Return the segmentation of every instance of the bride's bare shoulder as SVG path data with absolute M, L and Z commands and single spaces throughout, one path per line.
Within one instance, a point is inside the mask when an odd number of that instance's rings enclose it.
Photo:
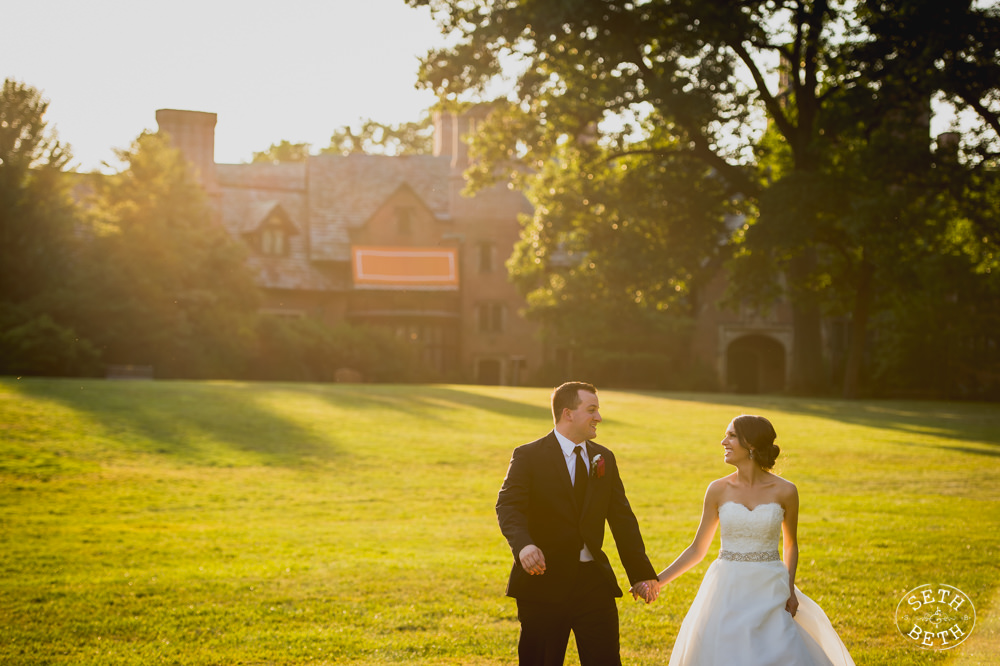
M 709 491 L 716 490 L 721 490 L 732 486 L 736 483 L 738 476 L 736 472 L 734 472 L 726 476 L 716 479 L 709 484 L 708 489 Z
M 781 477 L 774 476 L 775 490 L 779 500 L 783 503 L 787 501 L 793 500 L 797 501 L 798 497 L 797 487 L 790 481 Z
M 734 473 L 715 480 L 710 483 L 706 491 L 706 498 L 718 500 L 728 490 L 732 488 L 736 480 L 736 473 Z

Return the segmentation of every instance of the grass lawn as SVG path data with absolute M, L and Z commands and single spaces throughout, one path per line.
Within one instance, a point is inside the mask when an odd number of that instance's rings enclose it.
M 123 382 L 0 378 L 0 664 L 514 664 L 517 626 L 514 601 L 502 595 L 512 557 L 496 525 L 493 504 L 513 448 L 549 430 L 548 390 L 504 387 L 279 384 L 222 382 Z M 1000 405 L 917 402 L 861 402 L 773 397 L 603 391 L 601 442 L 615 450 L 654 565 L 663 568 L 689 543 L 697 526 L 704 487 L 728 471 L 718 444 L 727 422 L 738 413 L 760 413 L 773 419 L 782 449 L 776 471 L 798 484 L 801 499 L 799 587 L 823 606 L 859 664 L 984 664 L 1000 662 L 996 628 L 1000 597 Z M 979 625 L 969 640 L 951 651 L 919 650 L 898 632 L 893 618 L 904 592 L 934 581 L 958 587 L 975 602 Z M 666 664 L 676 632 L 719 542 L 704 563 L 668 587 L 654 605 L 620 601 L 623 655 L 627 665 Z M 628 586 L 612 544 L 608 548 L 623 588 Z

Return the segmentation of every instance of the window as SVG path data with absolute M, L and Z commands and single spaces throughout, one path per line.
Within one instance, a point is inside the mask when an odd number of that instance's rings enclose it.
M 506 306 L 502 303 L 492 302 L 494 303 L 481 303 L 478 307 L 478 330 L 483 333 L 500 333 L 504 330 Z
M 495 243 L 488 241 L 478 243 L 479 273 L 492 273 L 495 269 L 494 263 Z
M 279 256 L 286 254 L 286 239 L 284 230 L 279 227 L 266 227 L 262 230 L 260 239 L 261 245 L 261 252 L 266 255 Z

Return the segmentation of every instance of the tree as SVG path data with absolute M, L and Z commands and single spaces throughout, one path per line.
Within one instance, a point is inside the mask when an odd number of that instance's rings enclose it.
M 333 133 L 328 147 L 323 149 L 320 153 L 347 155 L 354 153 L 401 155 L 429 154 L 432 148 L 433 136 L 433 124 L 429 115 L 425 115 L 421 120 L 413 122 L 405 122 L 397 125 L 383 124 L 370 119 L 363 119 L 356 130 L 350 126 L 342 126 Z
M 478 187 L 508 176 L 516 183 L 539 181 L 539 192 L 552 172 L 539 166 L 558 158 L 562 146 L 599 128 L 607 170 L 624 154 L 697 161 L 724 185 L 721 196 L 738 203 L 747 225 L 737 230 L 735 248 L 765 294 L 774 294 L 776 276 L 785 275 L 795 326 L 792 372 L 793 390 L 815 392 L 825 387 L 820 330 L 823 308 L 864 283 L 865 270 L 847 287 L 829 282 L 833 254 L 872 246 L 865 228 L 886 223 L 878 214 L 853 215 L 838 199 L 836 188 L 859 180 L 838 178 L 838 154 L 863 144 L 867 125 L 874 117 L 887 118 L 897 126 L 915 108 L 913 96 L 940 94 L 958 107 L 971 110 L 996 141 L 997 19 L 994 9 L 980 9 L 969 2 L 949 3 L 948 21 L 927 20 L 941 4 L 924 0 L 898 0 L 893 2 L 757 1 L 714 3 L 685 0 L 644 3 L 610 0 L 570 0 L 554 4 L 535 0 L 448 2 L 434 0 L 408 0 L 409 5 L 430 5 L 445 31 L 459 36 L 455 45 L 430 53 L 423 61 L 421 80 L 449 102 L 486 94 L 502 73 L 513 79 L 513 104 L 501 104 L 472 147 L 479 160 L 472 183 Z M 853 243 L 821 245 L 816 239 L 846 231 L 848 218 L 858 231 Z M 917 26 L 937 25 L 945 37 L 934 40 L 918 39 Z M 888 129 L 880 134 L 894 150 L 913 137 L 897 138 Z M 713 256 L 713 241 L 703 235 L 702 255 Z M 780 153 L 780 163 L 765 159 L 769 148 Z M 913 84 L 912 95 L 900 95 L 906 81 Z M 846 264 L 863 268 L 871 262 L 854 259 Z M 662 189 L 664 184 L 650 177 L 650 188 Z M 644 168 L 656 169 L 659 160 L 649 159 Z M 562 211 L 541 212 L 553 218 Z
M 306 160 L 310 153 L 310 144 L 306 143 L 292 143 L 284 139 L 280 143 L 274 144 L 264 151 L 253 152 L 252 163 L 269 163 L 273 164 L 295 162 L 302 162 Z
M 119 173 L 94 180 L 95 194 L 88 204 L 95 236 L 85 245 L 86 289 L 77 303 L 79 326 L 99 347 L 107 363 L 151 365 L 159 377 L 213 377 L 237 375 L 252 346 L 258 294 L 242 248 L 214 221 L 204 193 L 181 154 L 160 134 L 143 133 L 128 150 L 119 151 L 119 158 L 129 166 Z
M 337 154 L 346 156 L 354 153 L 396 155 L 430 154 L 433 143 L 433 125 L 430 115 L 425 115 L 420 121 L 406 122 L 397 125 L 385 124 L 369 119 L 363 119 L 357 128 L 347 125 L 337 128 L 331 137 L 329 145 L 318 152 L 322 154 Z M 280 143 L 272 144 L 267 150 L 253 153 L 252 163 L 288 163 L 305 161 L 310 155 L 311 147 L 310 143 L 292 143 L 283 139 Z
M 71 158 L 68 147 L 61 144 L 45 119 L 49 103 L 38 90 L 23 83 L 7 79 L 0 94 L 0 373 L 62 375 L 95 372 L 98 355 L 96 349 L 67 322 L 67 304 L 71 301 L 78 268 L 76 251 L 78 216 L 69 195 L 70 182 L 64 170 Z
M 843 369 L 843 393 L 847 398 L 859 395 L 863 363 L 873 337 L 867 322 L 883 308 L 913 299 L 906 291 L 923 280 L 916 274 L 924 265 L 933 274 L 939 253 L 951 253 L 955 247 L 951 240 L 962 223 L 953 182 L 987 167 L 998 137 L 991 128 L 995 121 L 988 108 L 989 89 L 981 86 L 1000 73 L 997 15 L 972 11 L 969 5 L 904 1 L 867 3 L 856 11 L 865 35 L 842 46 L 843 62 L 851 66 L 852 78 L 829 90 L 816 119 L 824 142 L 815 172 L 798 173 L 780 147 L 760 160 L 779 176 L 761 196 L 761 222 L 746 236 L 744 249 L 773 258 L 812 246 L 817 259 L 812 278 L 825 313 L 845 316 L 850 323 L 848 352 Z M 959 164 L 954 147 L 930 145 L 931 100 L 937 97 L 976 111 L 981 132 L 967 135 L 965 141 L 976 156 Z M 814 209 L 813 224 L 802 228 L 802 209 Z M 738 284 L 745 284 L 750 266 L 737 264 Z M 940 23 L 945 27 L 927 35 L 927 25 Z M 972 69 L 980 73 L 975 78 L 960 72 Z M 965 79 L 960 91 L 953 82 Z M 996 232 L 980 227 L 996 240 Z
M 71 158 L 67 147 L 61 144 L 45 119 L 49 103 L 39 91 L 25 84 L 8 79 L 4 82 L 0 100 L 0 299 L 8 303 L 26 303 L 62 281 L 60 271 L 67 266 L 74 223 L 73 211 L 63 171 Z
M 733 208 L 722 195 L 723 185 L 702 163 L 679 156 L 658 156 L 645 153 L 620 155 L 608 162 L 606 149 L 585 140 L 563 144 L 552 159 L 539 166 L 538 178 L 531 179 L 525 192 L 535 209 L 508 263 L 510 277 L 526 296 L 532 316 L 544 323 L 543 330 L 562 346 L 571 346 L 596 381 L 606 385 L 642 385 L 655 388 L 680 388 L 684 381 L 695 381 L 698 370 L 689 357 L 691 326 L 697 307 L 696 290 L 718 269 L 727 217 Z M 600 168 L 607 162 L 615 168 Z
M 873 312 L 878 324 L 874 327 L 871 373 L 873 389 L 885 393 L 906 392 L 938 397 L 997 400 L 1000 396 L 1000 225 L 1000 175 L 995 168 L 970 169 L 958 162 L 958 155 L 946 144 L 939 149 L 931 184 L 923 195 L 914 199 L 922 205 L 916 212 L 924 226 L 932 228 L 936 233 L 923 235 L 924 242 L 910 246 L 907 253 L 895 256 L 895 262 L 880 268 L 880 304 Z

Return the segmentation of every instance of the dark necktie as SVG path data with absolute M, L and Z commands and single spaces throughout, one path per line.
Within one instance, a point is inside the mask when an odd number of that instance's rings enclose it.
M 574 450 L 576 457 L 576 463 L 574 479 L 574 491 L 578 510 L 582 511 L 586 490 L 588 478 L 587 468 L 582 455 L 582 446 L 578 445 Z

